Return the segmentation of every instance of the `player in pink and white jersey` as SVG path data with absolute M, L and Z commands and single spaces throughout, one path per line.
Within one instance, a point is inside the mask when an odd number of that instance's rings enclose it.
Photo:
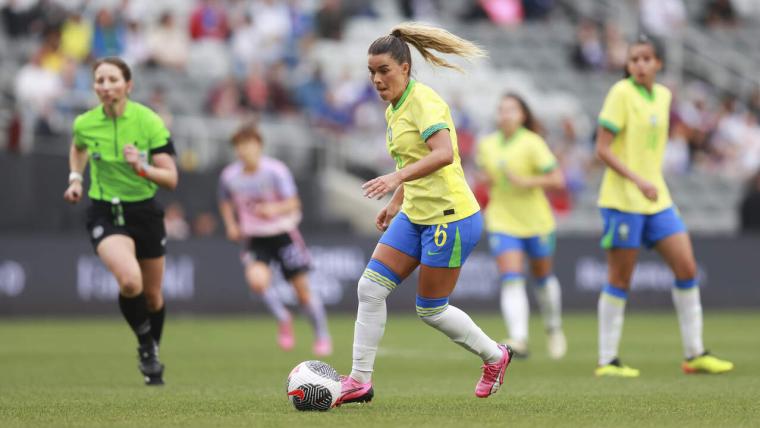
M 262 155 L 263 140 L 255 125 L 244 125 L 231 138 L 238 160 L 227 166 L 221 173 L 219 184 L 219 204 L 227 235 L 230 240 L 243 243 L 242 261 L 245 269 L 245 278 L 251 290 L 260 295 L 279 323 L 278 343 L 283 350 L 291 350 L 295 344 L 292 326 L 292 316 L 271 285 L 272 273 L 270 266 L 271 262 L 277 262 L 284 276 L 293 286 L 301 306 L 314 328 L 315 336 L 313 351 L 318 356 L 330 355 L 332 351 L 332 342 L 328 331 L 325 310 L 319 297 L 310 291 L 307 275 L 311 258 L 297 227 L 302 217 L 300 201 L 292 175 L 286 165 L 277 159 Z

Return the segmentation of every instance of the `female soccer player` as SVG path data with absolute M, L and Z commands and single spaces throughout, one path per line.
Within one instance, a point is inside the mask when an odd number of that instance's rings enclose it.
M 300 202 L 292 175 L 284 163 L 262 154 L 262 137 L 254 125 L 249 124 L 241 127 L 231 139 L 238 159 L 223 170 L 219 182 L 219 206 L 229 240 L 237 242 L 242 240 L 245 246 L 242 259 L 244 266 L 246 280 L 251 290 L 260 295 L 279 323 L 278 344 L 283 350 L 291 350 L 295 344 L 292 326 L 292 317 L 271 285 L 272 273 L 269 265 L 273 260 L 278 263 L 283 275 L 293 286 L 300 304 L 314 328 L 315 336 L 313 351 L 316 356 L 326 356 L 332 354 L 332 342 L 328 331 L 325 311 L 322 302 L 316 294 L 310 292 L 307 275 L 309 268 L 309 253 L 297 228 L 302 216 Z
M 158 186 L 173 189 L 177 187 L 178 175 L 173 158 L 174 150 L 169 133 L 159 116 L 145 106 L 129 100 L 128 96 L 133 86 L 130 69 L 123 60 L 113 57 L 99 59 L 93 66 L 94 89 L 100 101 L 100 105 L 78 116 L 73 125 L 73 138 L 69 158 L 70 170 L 69 185 L 63 196 L 69 203 L 78 203 L 82 196 L 82 174 L 90 158 L 90 186 L 88 195 L 92 203 L 87 212 L 87 226 L 93 247 L 102 261 L 115 277 L 120 289 L 118 300 L 121 312 L 136 335 L 139 343 L 139 367 L 148 385 L 163 385 L 163 367 L 158 358 L 158 348 L 164 323 L 165 309 L 161 292 L 166 238 L 162 210 L 153 198 Z
M 413 45 L 428 62 L 437 66 L 458 68 L 433 54 L 431 50 L 458 55 L 467 58 L 484 56 L 485 52 L 475 45 L 444 30 L 415 23 L 404 23 L 393 28 L 390 34 L 376 39 L 368 48 L 368 68 L 372 83 L 382 99 L 390 103 L 386 111 L 387 126 L 386 143 L 389 153 L 396 162 L 396 171 L 366 182 L 363 186 L 365 196 L 374 199 L 394 191 L 392 198 L 376 217 L 376 226 L 383 234 L 358 284 L 358 309 L 354 335 L 352 372 L 343 379 L 339 404 L 370 401 L 374 394 L 371 379 L 375 357 L 386 321 L 386 299 L 390 292 L 419 265 L 420 270 L 416 302 L 417 313 L 424 322 L 442 332 L 455 342 L 484 360 L 483 372 L 474 392 L 479 397 L 487 397 L 497 391 L 503 382 L 505 371 L 511 360 L 511 349 L 492 340 L 462 311 L 448 303 L 463 264 L 478 241 L 482 230 L 482 221 L 477 202 L 465 180 L 457 148 L 457 138 L 448 106 L 430 87 L 411 79 L 411 55 L 409 44 Z
M 499 130 L 483 139 L 478 146 L 477 162 L 482 171 L 479 175 L 490 184 L 490 200 L 486 210 L 485 219 L 491 251 L 496 260 L 501 279 L 501 309 L 510 334 L 509 343 L 516 357 L 527 357 L 529 307 L 523 271 L 525 255 L 530 259 L 530 268 L 537 284 L 536 292 L 548 336 L 548 350 L 551 357 L 557 359 L 562 358 L 566 351 L 566 340 L 561 327 L 561 292 L 559 282 L 552 272 L 552 259 L 555 243 L 555 222 L 544 189 L 560 189 L 564 187 L 564 178 L 555 158 L 538 132 L 538 125 L 528 106 L 522 98 L 514 94 L 507 94 L 501 100 L 498 110 Z
M 640 371 L 623 365 L 618 358 L 618 345 L 622 331 L 625 306 L 631 279 L 641 245 L 656 249 L 674 273 L 675 281 L 672 296 L 679 321 L 685 358 L 682 368 L 685 373 L 722 373 L 732 370 L 733 364 L 708 354 L 702 343 L 702 311 L 697 280 L 697 268 L 690 239 L 685 227 L 674 206 L 662 174 L 662 163 L 668 135 L 671 92 L 654 80 L 662 66 L 661 56 L 655 43 L 643 35 L 629 47 L 625 78 L 614 85 L 609 92 L 599 117 L 596 147 L 596 154 L 607 166 L 600 192 L 599 204 L 604 224 L 604 234 L 600 244 L 607 251 L 608 265 L 608 282 L 602 290 L 598 304 L 599 330 L 599 364 L 595 371 L 596 376 L 638 377 Z

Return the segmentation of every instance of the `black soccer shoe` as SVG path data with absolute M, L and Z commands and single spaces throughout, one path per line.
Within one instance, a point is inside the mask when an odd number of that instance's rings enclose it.
M 163 375 L 164 365 L 158 360 L 158 347 L 153 341 L 150 344 L 138 346 L 139 363 L 138 367 L 140 371 L 144 376 L 145 384 L 150 386 L 163 385 L 164 383 L 162 375 Z

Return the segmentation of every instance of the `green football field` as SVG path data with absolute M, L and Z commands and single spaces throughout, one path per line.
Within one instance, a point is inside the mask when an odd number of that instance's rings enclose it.
M 758 426 L 760 419 L 760 316 L 755 312 L 708 312 L 705 321 L 705 342 L 716 354 L 736 362 L 736 371 L 721 376 L 683 375 L 680 370 L 680 342 L 675 314 L 628 311 L 621 353 L 625 363 L 641 369 L 641 379 L 597 379 L 592 375 L 596 353 L 596 321 L 593 314 L 571 314 L 564 318 L 570 353 L 559 363 L 547 358 L 539 318 L 531 320 L 533 338 L 531 359 L 516 361 L 509 367 L 504 388 L 489 399 L 478 399 L 472 394 L 481 369 L 478 359 L 452 343 L 442 335 L 411 316 L 391 314 L 376 365 L 374 402 L 364 405 L 348 405 L 323 413 L 300 413 L 286 399 L 284 382 L 292 366 L 310 358 L 311 332 L 302 320 L 296 324 L 298 347 L 288 354 L 277 349 L 274 342 L 275 322 L 261 317 L 211 318 L 169 318 L 161 355 L 167 367 L 165 387 L 145 387 L 137 370 L 134 338 L 119 318 L 68 320 L 0 320 L 0 427 L 29 426 L 278 426 L 331 427 L 412 426 L 417 427 L 542 426 Z M 334 356 L 324 359 L 343 374 L 350 369 L 353 317 L 333 316 L 330 321 L 336 349 Z M 493 314 L 473 314 L 473 318 L 496 339 L 505 334 L 499 317 Z

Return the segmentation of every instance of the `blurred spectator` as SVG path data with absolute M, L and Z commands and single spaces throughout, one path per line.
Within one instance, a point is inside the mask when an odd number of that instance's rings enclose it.
M 92 53 L 95 58 L 99 58 L 109 56 L 121 56 L 124 51 L 125 45 L 125 29 L 119 18 L 112 13 L 109 9 L 103 8 L 97 12 L 93 38 L 93 42 Z
M 479 0 L 479 4 L 490 20 L 492 22 L 497 25 L 513 25 L 521 23 L 524 15 L 523 11 L 522 2 L 519 0 Z
M 214 117 L 227 118 L 236 116 L 241 113 L 241 103 L 243 99 L 241 92 L 238 86 L 237 82 L 233 76 L 229 76 L 218 83 L 216 86 L 212 88 L 208 98 L 207 105 L 208 110 Z
M 760 84 L 755 84 L 755 85 L 749 97 L 748 102 L 748 108 L 757 115 L 760 115 Z
M 316 35 L 321 38 L 339 40 L 343 37 L 343 32 L 347 15 L 341 5 L 341 0 L 322 0 L 322 4 L 316 14 L 315 19 Z
M 562 134 L 554 150 L 561 168 L 564 174 L 566 183 L 565 190 L 571 201 L 565 201 L 562 195 L 556 195 L 554 206 L 560 213 L 562 209 L 569 210 L 572 206 L 572 201 L 577 200 L 586 188 L 587 177 L 593 165 L 593 156 L 591 152 L 591 146 L 585 141 L 579 137 L 574 121 L 571 117 L 563 117 L 561 121 Z
M 214 236 L 217 230 L 218 222 L 216 216 L 209 212 L 201 212 L 193 219 L 192 228 L 193 236 L 202 238 Z
M 43 31 L 41 47 L 39 49 L 40 63 L 43 68 L 54 73 L 60 73 L 63 68 L 65 58 L 61 52 L 60 48 L 61 40 L 61 35 L 59 30 L 54 28 L 48 28 Z
M 415 20 L 435 19 L 438 15 L 437 11 L 440 10 L 440 0 L 399 0 L 398 4 L 403 16 L 408 19 Z M 477 5 L 473 5 L 473 10 L 468 11 L 469 14 L 473 14 L 473 16 L 465 16 L 465 19 L 486 19 L 487 17 L 484 11 Z
M 171 240 L 184 240 L 190 237 L 190 227 L 185 218 L 184 210 L 179 202 L 174 201 L 166 205 L 165 210 L 164 222 L 166 231 L 167 238 Z
M 688 137 L 689 131 L 685 123 L 680 120 L 671 120 L 671 134 L 666 145 L 663 163 L 663 170 L 666 176 L 671 175 L 680 175 L 688 173 L 691 165 Z
M 174 118 L 173 117 L 172 110 L 169 105 L 166 96 L 166 89 L 160 85 L 156 85 L 152 89 L 148 99 L 147 104 L 163 121 L 167 129 L 171 130 L 172 128 Z
M 150 61 L 158 65 L 181 70 L 185 68 L 188 59 L 189 47 L 189 41 L 184 31 L 176 25 L 175 19 L 172 13 L 167 11 L 161 14 L 158 26 L 152 29 L 149 33 L 147 39 L 147 43 L 150 56 Z
M 667 38 L 678 34 L 687 26 L 687 15 L 683 0 L 640 0 L 640 8 L 641 20 L 645 30 L 651 35 L 663 38 Z
M 579 70 L 598 70 L 604 68 L 605 64 L 605 55 L 603 46 L 600 39 L 596 25 L 591 20 L 583 20 L 579 25 L 576 31 L 576 43 L 572 51 L 572 57 L 573 63 Z
M 269 95 L 269 106 L 270 110 L 276 113 L 288 113 L 293 111 L 295 106 L 292 99 L 292 95 L 289 86 L 290 79 L 288 73 L 286 62 L 282 61 L 273 65 L 270 69 L 267 78 L 267 84 Z
M 223 40 L 227 39 L 229 30 L 226 11 L 219 0 L 200 0 L 191 13 L 190 20 L 190 35 L 193 40 L 208 38 Z
M 42 21 L 42 14 L 37 0 L 12 0 L 4 2 L 1 11 L 4 31 L 11 37 L 21 37 L 41 31 Z
M 61 52 L 66 56 L 75 60 L 80 63 L 85 61 L 90 54 L 92 46 L 93 30 L 92 25 L 88 20 L 84 19 L 81 10 L 74 10 L 69 15 L 62 26 L 61 33 Z
M 14 86 L 15 97 L 20 110 L 21 126 L 21 152 L 30 150 L 34 140 L 31 135 L 35 132 L 50 135 L 55 127 L 54 106 L 56 99 L 63 94 L 63 85 L 58 74 L 42 67 L 42 52 L 37 52 L 31 60 L 20 69 L 16 75 Z
M 522 0 L 522 5 L 526 21 L 527 20 L 541 20 L 547 18 L 547 17 L 555 5 L 555 0 Z
M 238 24 L 233 30 L 231 41 L 231 50 L 235 63 L 236 74 L 243 76 L 251 69 L 255 62 L 260 62 L 261 60 L 259 48 L 261 44 L 261 35 L 250 14 L 246 13 Z
M 737 25 L 737 17 L 733 6 L 730 0 L 710 0 L 706 3 L 703 19 L 704 24 L 711 28 L 722 27 L 731 27 Z
M 615 22 L 607 21 L 604 26 L 605 38 L 604 42 L 606 55 L 606 66 L 608 70 L 623 70 L 627 62 L 628 46 L 618 26 Z
M 266 65 L 269 65 L 279 61 L 285 57 L 285 49 L 290 38 L 291 34 L 291 23 L 290 12 L 286 4 L 276 0 L 257 0 L 251 6 L 251 15 L 259 33 L 259 44 L 258 48 L 260 56 Z
M 244 86 L 245 102 L 248 107 L 256 111 L 264 111 L 267 107 L 269 99 L 269 90 L 266 77 L 263 68 L 260 64 L 253 64 L 249 67 L 249 71 L 245 79 Z
M 122 57 L 131 66 L 141 65 L 150 59 L 150 50 L 143 30 L 139 22 L 135 20 L 130 20 L 126 27 L 124 51 Z
M 740 204 L 740 210 L 739 214 L 740 220 L 740 228 L 743 233 L 760 233 L 760 170 L 759 170 L 748 180 L 745 193 Z

